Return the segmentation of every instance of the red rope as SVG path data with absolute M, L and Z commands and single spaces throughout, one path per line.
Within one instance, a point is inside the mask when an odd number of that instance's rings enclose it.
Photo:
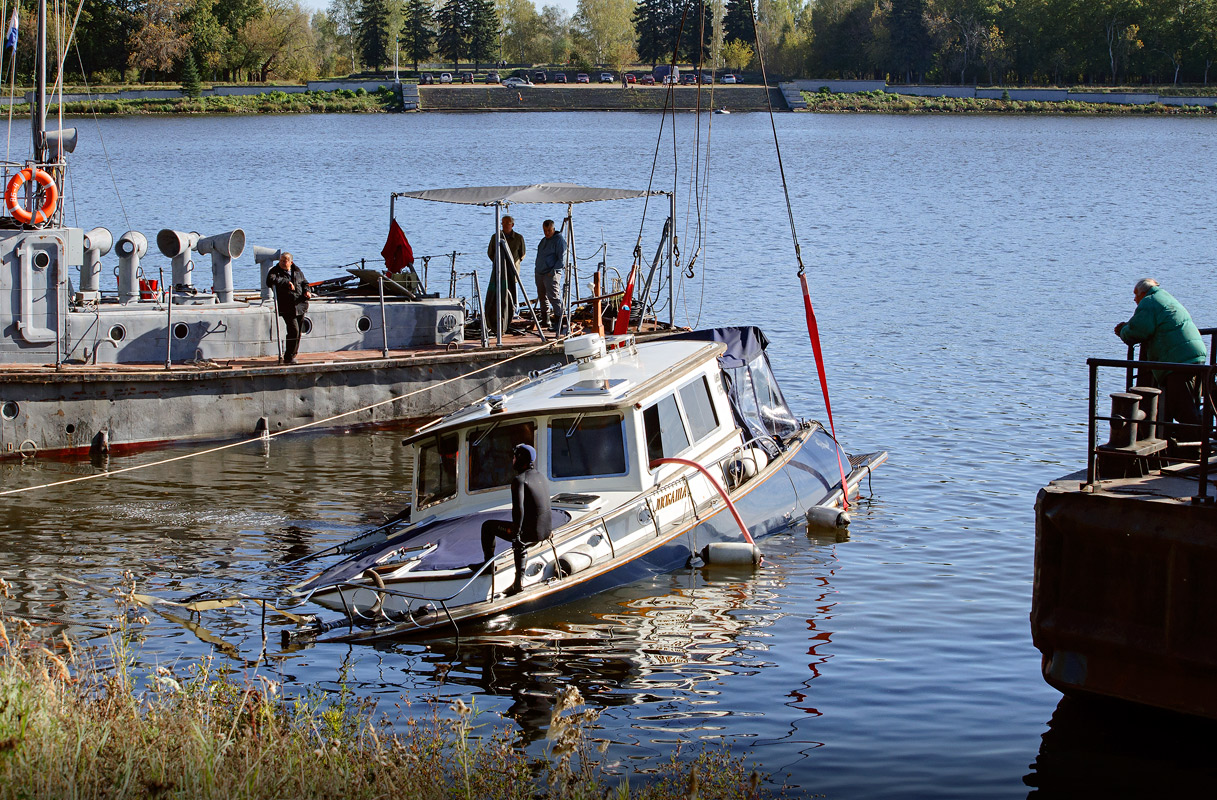
M 809 290 L 805 274 L 800 270 L 799 277 L 802 289 L 808 330 L 817 367 L 819 380 L 834 440 L 836 440 L 835 423 L 834 425 L 817 321 L 809 294 Z M 840 446 L 836 444 L 836 452 L 842 487 L 842 508 L 848 510 L 848 488 L 840 452 Z

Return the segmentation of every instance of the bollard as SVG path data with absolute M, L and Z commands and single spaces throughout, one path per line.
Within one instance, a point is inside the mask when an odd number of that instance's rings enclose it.
M 1110 425 L 1111 436 L 1106 446 L 1110 448 L 1129 448 L 1133 446 L 1136 440 L 1138 423 L 1145 418 L 1145 413 L 1139 409 L 1140 395 L 1126 392 L 1117 392 L 1110 395 L 1112 402 L 1112 411 Z
M 1138 424 L 1137 441 L 1163 438 L 1160 425 L 1159 412 L 1161 404 L 1162 390 L 1154 387 L 1142 386 L 1133 386 L 1128 392 L 1136 394 L 1141 398 L 1139 406 L 1145 415 L 1145 419 Z

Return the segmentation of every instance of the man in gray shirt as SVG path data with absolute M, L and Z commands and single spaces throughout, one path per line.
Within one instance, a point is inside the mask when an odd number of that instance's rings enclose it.
M 550 218 L 543 222 L 544 238 L 537 244 L 535 266 L 535 276 L 539 309 L 539 321 L 542 326 L 550 324 L 549 320 L 551 311 L 553 315 L 552 328 L 555 333 L 559 333 L 562 323 L 562 297 L 565 244 L 563 237 L 555 230 L 555 222 Z

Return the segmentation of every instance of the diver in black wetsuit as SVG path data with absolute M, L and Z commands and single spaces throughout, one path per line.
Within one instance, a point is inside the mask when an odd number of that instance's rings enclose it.
M 490 520 L 483 523 L 481 530 L 481 542 L 483 553 L 483 564 L 493 557 L 495 538 L 511 541 L 515 566 L 515 579 L 506 593 L 509 597 L 522 591 L 525 552 L 527 545 L 547 540 L 552 535 L 552 515 L 548 483 L 545 478 L 535 467 L 536 451 L 531 445 L 519 444 L 512 449 L 513 466 L 517 473 L 511 482 L 512 521 Z M 474 569 L 480 568 L 482 564 L 469 565 Z

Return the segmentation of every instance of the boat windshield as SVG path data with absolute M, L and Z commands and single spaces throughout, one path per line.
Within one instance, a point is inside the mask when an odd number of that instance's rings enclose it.
M 690 443 L 674 395 L 667 395 L 655 404 L 644 410 L 643 414 L 648 456 L 648 461 L 674 456 L 688 448 Z
M 551 477 L 555 479 L 623 475 L 627 472 L 625 436 L 622 416 L 615 414 L 552 418 L 549 423 L 549 460 Z
M 468 491 L 475 492 L 509 485 L 514 475 L 512 451 L 517 444 L 527 444 L 535 447 L 536 421 L 529 419 L 513 421 L 505 424 L 495 423 L 470 430 L 467 436 L 468 446 Z
M 416 507 L 421 508 L 447 499 L 455 495 L 457 490 L 456 472 L 459 440 L 455 432 L 441 434 L 419 443 L 418 452 Z

